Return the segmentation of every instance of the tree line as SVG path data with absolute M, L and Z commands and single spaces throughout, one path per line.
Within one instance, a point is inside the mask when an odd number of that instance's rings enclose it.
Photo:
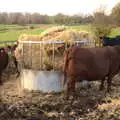
M 16 12 L 12 13 L 0 12 L 0 24 L 18 24 L 22 25 L 27 24 L 68 24 L 66 25 L 78 24 L 91 23 L 93 21 L 93 17 L 91 15 L 87 16 L 83 17 L 85 16 L 79 15 L 72 15 L 74 16 L 65 15 L 61 13 L 59 13 L 53 16 L 43 15 L 39 14 L 41 13 L 36 13 L 30 14 L 32 13 L 26 13 Z
M 30 13 L 14 12 L 10 13 L 4 12 L 0 12 L 0 24 L 18 24 L 22 25 L 27 24 L 63 24 L 67 25 L 84 24 L 95 23 L 100 24 L 98 23 L 103 24 L 115 24 L 120 25 L 120 3 L 116 4 L 112 9 L 112 11 L 110 15 L 106 15 L 104 10 L 96 11 L 95 11 L 93 15 L 84 15 L 78 14 L 70 16 L 69 15 L 65 15 L 61 13 L 59 13 L 53 16 L 43 15 L 42 15 L 39 13 Z

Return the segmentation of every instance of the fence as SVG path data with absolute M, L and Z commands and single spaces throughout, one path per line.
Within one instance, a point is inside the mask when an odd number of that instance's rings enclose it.
M 66 43 L 62 41 L 19 41 L 19 45 L 23 46 L 22 47 L 21 55 L 23 59 L 22 63 L 21 61 L 22 67 L 22 68 L 26 69 L 41 70 L 45 70 L 52 71 L 50 70 L 60 71 L 62 69 L 63 63 L 63 54 L 64 50 L 71 46 L 73 43 L 77 43 L 75 44 L 78 45 L 82 47 L 101 47 L 103 43 L 99 42 L 98 43 L 94 41 L 95 42 L 89 42 L 86 40 L 82 40 L 80 41 L 75 41 L 71 44 L 72 43 Z

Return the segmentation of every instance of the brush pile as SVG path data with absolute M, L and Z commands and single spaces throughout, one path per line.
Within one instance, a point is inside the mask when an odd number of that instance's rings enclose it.
M 83 47 L 88 47 L 88 44 L 87 43 L 91 42 L 94 38 L 93 37 L 89 32 L 85 31 L 78 31 L 70 29 L 69 29 L 65 26 L 56 26 L 58 27 L 54 27 L 50 28 L 43 32 L 39 35 L 31 35 L 23 34 L 19 36 L 18 42 L 20 43 L 17 49 L 16 50 L 17 55 L 19 53 L 21 53 L 17 51 L 19 50 L 19 51 L 23 49 L 23 53 L 25 69 L 26 68 L 38 69 L 42 70 L 42 69 L 47 70 L 51 70 L 54 68 L 55 70 L 59 70 L 62 68 L 63 58 L 62 60 L 63 53 L 66 47 L 68 47 L 76 41 L 85 40 L 89 41 L 88 42 L 85 44 L 79 44 Z M 29 41 L 34 41 L 32 42 L 39 41 L 43 41 L 41 42 L 49 41 L 49 42 L 45 44 L 44 43 L 38 44 L 40 43 L 29 43 Z M 23 41 L 28 41 L 28 43 L 25 43 L 23 46 L 21 43 Z M 89 44 L 90 45 L 89 47 L 94 47 L 94 44 Z M 58 42 L 62 42 L 64 43 L 59 43 L 58 45 Z M 53 43 L 54 41 L 54 45 Z

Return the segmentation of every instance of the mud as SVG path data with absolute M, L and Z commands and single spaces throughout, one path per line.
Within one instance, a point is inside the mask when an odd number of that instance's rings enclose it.
M 4 72 L 3 76 L 3 80 L 4 82 L 2 86 L 0 86 L 0 120 L 119 120 L 120 118 L 120 92 L 119 79 L 113 81 L 112 91 L 110 93 L 106 93 L 106 89 L 103 91 L 99 91 L 99 87 L 98 84 L 94 83 L 87 87 L 81 87 L 77 89 L 77 93 L 78 97 L 76 99 L 71 96 L 69 100 L 65 100 L 63 99 L 64 95 L 63 92 L 48 92 L 44 93 L 40 91 L 32 91 L 22 90 L 20 89 L 19 78 L 16 79 L 15 74 L 7 75 Z

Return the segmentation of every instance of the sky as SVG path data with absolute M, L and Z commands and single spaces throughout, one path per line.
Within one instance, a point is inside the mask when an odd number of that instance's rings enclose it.
M 83 14 L 92 14 L 94 10 L 95 10 L 101 6 L 102 5 L 104 5 L 106 8 L 106 12 L 109 13 L 116 3 L 120 2 L 120 0 L 0 0 L 0 12 L 28 12 L 32 13 L 37 12 L 43 14 L 54 15 L 58 13 L 68 14 L 69 15 L 78 14 L 82 13 Z

